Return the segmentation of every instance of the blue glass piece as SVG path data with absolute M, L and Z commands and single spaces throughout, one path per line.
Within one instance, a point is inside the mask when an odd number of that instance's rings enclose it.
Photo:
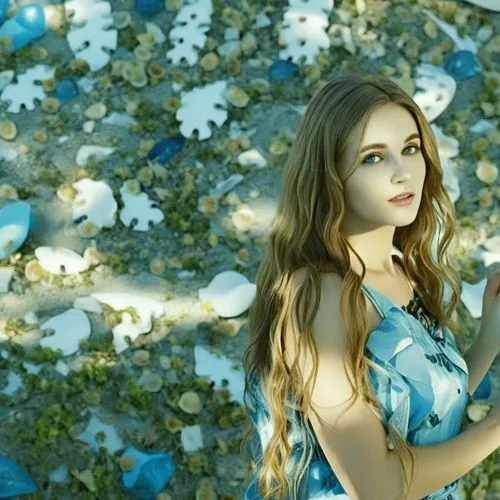
M 176 469 L 175 462 L 168 454 L 163 452 L 153 453 L 143 452 L 130 445 L 123 451 L 122 456 L 130 456 L 137 459 L 132 469 L 122 473 L 122 484 L 125 491 L 130 492 L 142 500 L 154 500 L 161 491 L 170 480 Z
M 460 50 L 453 54 L 446 62 L 444 67 L 447 73 L 451 75 L 456 80 L 463 80 L 471 78 L 479 74 L 483 70 L 482 66 L 473 53 L 467 50 Z
M 9 0 L 0 0 L 0 24 L 1 24 L 5 21 L 7 13 L 9 9 Z
M 37 492 L 39 489 L 35 482 L 13 461 L 0 453 L 0 498 L 7 498 L 25 494 L 29 494 Z
M 24 201 L 19 201 L 8 204 L 0 209 L 0 259 L 4 259 L 10 256 L 22 246 L 28 235 L 29 230 L 32 225 L 33 221 L 30 204 Z
M 62 101 L 69 101 L 73 99 L 79 95 L 79 88 L 77 82 L 72 78 L 64 78 L 57 81 L 56 86 L 55 93 L 58 98 Z
M 27 45 L 44 35 L 46 28 L 46 23 L 44 7 L 37 2 L 32 4 L 26 4 L 20 7 L 17 13 L 11 18 L 5 21 L 0 28 L 0 37 L 10 36 L 12 42 L 12 50 L 15 51 Z
M 285 82 L 292 78 L 298 71 L 298 65 L 293 62 L 289 60 L 278 60 L 269 67 L 268 72 L 268 76 L 270 81 L 274 83 Z
M 159 12 L 163 8 L 164 4 L 164 0 L 135 0 L 135 8 L 136 12 L 140 15 L 147 16 L 153 15 Z
M 179 137 L 173 138 L 163 139 L 156 143 L 153 147 L 148 153 L 147 158 L 155 161 L 159 163 L 163 164 L 167 163 L 171 159 L 181 150 L 184 145 L 185 141 L 185 137 Z
M 490 398 L 492 388 L 491 383 L 491 379 L 490 372 L 487 372 L 480 383 L 475 392 L 473 393 L 472 398 L 474 400 L 484 400 Z

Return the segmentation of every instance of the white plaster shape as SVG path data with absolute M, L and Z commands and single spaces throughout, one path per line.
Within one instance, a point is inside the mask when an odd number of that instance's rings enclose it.
M 243 404 L 244 378 L 244 373 L 242 369 L 234 369 L 234 362 L 227 357 L 221 356 L 219 357 L 201 346 L 194 346 L 195 366 L 195 372 L 197 376 L 203 377 L 207 376 L 209 380 L 214 382 L 216 388 L 222 388 L 223 379 L 228 382 L 227 388 L 231 391 L 232 400 Z
M 94 145 L 84 145 L 79 148 L 76 156 L 76 160 L 77 165 L 82 167 L 86 166 L 87 161 L 91 155 L 97 158 L 103 158 L 113 153 L 117 149 L 113 147 L 106 147 Z
M 444 157 L 448 158 L 452 158 L 458 155 L 460 143 L 455 137 L 446 135 L 443 133 L 440 127 L 433 123 L 431 126 L 435 136 L 439 154 L 441 159 Z
M 173 48 L 167 51 L 166 56 L 167 60 L 173 64 L 178 64 L 183 61 L 187 62 L 189 66 L 195 65 L 198 60 L 198 49 L 203 49 L 206 42 L 206 34 L 210 27 L 212 13 L 213 9 L 211 0 L 185 0 L 182 8 L 177 14 L 173 23 L 173 27 L 167 36 L 172 43 Z
M 196 425 L 187 426 L 183 426 L 181 430 L 181 443 L 185 452 L 194 452 L 198 450 L 203 448 L 203 439 L 200 425 L 196 424 Z
M 71 185 L 77 190 L 77 195 L 73 203 L 73 220 L 77 220 L 85 216 L 85 221 L 94 223 L 97 227 L 102 228 L 104 227 L 109 228 L 113 227 L 116 221 L 115 216 L 117 209 L 117 203 L 113 196 L 111 188 L 103 181 L 95 181 L 88 178 L 83 178 Z
M 456 89 L 456 82 L 454 78 L 446 73 L 444 69 L 427 63 L 421 63 L 417 68 L 416 87 L 420 89 L 414 94 L 413 98 L 424 114 L 429 122 L 434 121 L 448 106 L 454 97 Z
M 14 78 L 15 72 L 12 70 L 6 70 L 1 72 L 0 73 L 0 91 L 4 89 L 5 87 L 11 83 Z
M 14 274 L 15 268 L 12 266 L 8 266 L 4 267 L 0 267 L 0 293 L 4 293 L 8 292 L 10 284 L 11 281 Z
M 71 23 L 70 30 L 67 34 L 67 41 L 76 58 L 84 59 L 89 65 L 91 71 L 96 72 L 105 66 L 110 60 L 110 53 L 116 50 L 118 38 L 116 29 L 114 29 L 110 3 L 98 0 L 71 0 L 64 3 L 67 18 L 69 18 Z
M 326 29 L 329 24 L 328 16 L 334 4 L 333 0 L 310 0 L 306 2 L 302 0 L 289 0 L 289 7 L 286 9 L 283 20 L 283 28 L 280 33 L 280 39 L 286 42 L 286 47 L 280 51 L 280 58 L 285 60 L 291 58 L 293 62 L 299 64 L 301 58 L 305 57 L 305 64 L 313 64 L 315 61 L 315 57 L 320 51 L 329 49 L 330 45 L 330 41 Z
M 126 190 L 126 186 L 123 184 L 120 190 L 124 206 L 120 211 L 120 219 L 126 227 L 131 227 L 135 231 L 146 231 L 150 229 L 150 224 L 155 225 L 163 221 L 164 215 L 161 209 L 156 207 L 157 203 L 149 198 L 147 194 L 143 192 L 136 195 L 129 194 Z M 133 225 L 134 220 L 138 221 Z
M 239 154 L 238 159 L 238 163 L 242 166 L 251 166 L 255 167 L 259 169 L 267 166 L 267 161 L 264 157 L 260 152 L 260 151 L 254 148 L 243 152 Z
M 63 275 L 83 272 L 89 268 L 88 262 L 81 256 L 73 250 L 62 247 L 55 247 L 43 246 L 35 249 L 35 255 L 43 268 L 51 273 L 58 275 Z
M 100 121 L 102 124 L 118 126 L 127 128 L 136 123 L 136 120 L 127 113 L 113 112 Z
M 89 312 L 100 314 L 103 314 L 103 309 L 99 301 L 92 297 L 79 297 L 74 300 L 73 305 L 74 308 L 80 309 L 84 311 Z
M 103 422 L 96 416 L 92 415 L 85 431 L 77 436 L 78 440 L 85 442 L 90 446 L 93 451 L 98 452 L 100 447 L 104 447 L 112 454 L 124 447 L 124 444 L 114 427 Z M 105 438 L 103 442 L 96 440 L 96 434 L 100 432 L 105 432 Z
M 90 296 L 100 302 L 108 305 L 117 311 L 130 307 L 134 308 L 139 318 L 138 322 L 134 323 L 130 314 L 126 312 L 122 312 L 122 322 L 114 327 L 112 331 L 114 336 L 113 342 L 118 355 L 129 347 L 124 336 L 129 336 L 132 342 L 140 335 L 149 332 L 152 327 L 152 319 L 158 319 L 164 315 L 164 308 L 163 304 L 155 300 L 128 293 L 110 293 L 95 293 Z
M 209 191 L 209 195 L 213 197 L 218 199 L 220 198 L 230 191 L 237 185 L 244 181 L 244 176 L 241 174 L 232 174 L 230 177 L 222 181 L 217 182 L 215 187 Z
M 475 134 L 486 134 L 493 130 L 495 130 L 499 125 L 494 122 L 493 120 L 480 119 L 472 125 L 469 129 L 469 131 Z
M 91 325 L 85 313 L 81 310 L 72 308 L 59 315 L 53 317 L 40 326 L 40 330 L 44 331 L 48 329 L 54 330 L 54 334 L 40 339 L 40 345 L 43 347 L 48 347 L 55 351 L 57 349 L 61 349 L 65 356 L 73 354 L 79 350 L 79 341 L 89 339 L 91 331 Z
M 256 285 L 250 282 L 246 277 L 239 273 L 234 271 L 223 271 L 214 277 L 207 287 L 198 289 L 199 299 L 204 302 L 207 301 L 212 304 L 217 314 L 222 317 L 229 318 L 239 316 L 249 308 L 254 299 L 256 291 Z
M 424 8 L 423 11 L 434 23 L 438 25 L 441 30 L 449 37 L 451 38 L 455 45 L 456 51 L 463 50 L 468 50 L 474 54 L 478 54 L 478 46 L 471 38 L 467 36 L 462 38 L 458 35 L 457 30 L 454 25 L 452 25 L 441 20 L 434 14 L 429 10 Z
M 500 12 L 500 2 L 497 0 L 464 0 L 474 5 L 496 12 Z
M 48 66 L 39 64 L 28 69 L 23 73 L 16 75 L 14 80 L 4 88 L 0 96 L 0 100 L 10 102 L 7 111 L 11 113 L 19 113 L 23 105 L 26 110 L 31 111 L 35 109 L 35 100 L 42 101 L 46 96 L 43 86 L 39 84 L 42 80 L 54 77 L 55 69 Z
M 474 252 L 473 257 L 475 260 L 483 262 L 484 266 L 487 267 L 500 262 L 500 235 L 496 235 L 487 239 L 482 245 L 485 249 L 480 248 L 482 247 L 477 247 Z
M 184 137 L 191 138 L 196 130 L 198 130 L 198 139 L 203 140 L 209 138 L 212 134 L 211 130 L 209 126 L 209 122 L 213 122 L 219 127 L 227 120 L 226 100 L 224 95 L 227 85 L 227 81 L 217 81 L 205 86 L 195 88 L 183 94 L 181 98 L 181 105 L 176 114 L 176 119 L 181 122 L 180 131 Z
M 483 278 L 482 280 L 475 284 L 471 284 L 464 281 L 462 289 L 461 298 L 462 301 L 469 311 L 472 317 L 476 319 L 481 318 L 482 314 L 482 307 L 483 297 L 487 282 L 487 278 Z
M 12 396 L 19 388 L 23 386 L 23 383 L 21 378 L 18 374 L 11 370 L 9 370 L 7 377 L 7 384 L 4 388 L 0 389 L 0 393 L 5 395 Z

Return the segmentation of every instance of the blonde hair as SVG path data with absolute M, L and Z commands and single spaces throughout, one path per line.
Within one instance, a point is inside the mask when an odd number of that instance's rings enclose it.
M 393 443 L 404 472 L 406 495 L 414 473 L 414 457 L 404 438 L 383 420 L 383 413 L 371 387 L 368 368 L 374 364 L 364 354 L 367 337 L 366 301 L 360 287 L 366 271 L 363 260 L 341 233 L 340 228 L 346 209 L 343 184 L 337 172 L 339 160 L 352 137 L 361 145 L 368 119 L 376 107 L 393 102 L 409 111 L 415 120 L 421 139 L 421 149 L 426 165 L 425 183 L 417 216 L 410 225 L 395 228 L 394 243 L 401 251 L 404 268 L 427 310 L 457 338 L 462 335 L 459 325 L 450 318 L 459 302 L 460 278 L 457 264 L 452 265 L 446 255 L 449 244 L 456 245 L 455 209 L 443 185 L 443 173 L 432 129 L 416 103 L 392 80 L 380 76 L 351 74 L 334 77 L 315 92 L 298 124 L 296 138 L 287 160 L 277 211 L 272 223 L 266 249 L 257 271 L 255 299 L 249 311 L 249 344 L 243 356 L 246 400 L 251 378 L 256 375 L 261 381 L 273 426 L 271 435 L 259 458 L 244 455 L 254 474 L 257 469 L 257 489 L 264 499 L 286 497 L 291 489 L 296 500 L 300 482 L 312 459 L 314 438 L 309 422 L 311 391 L 316 379 L 318 354 L 312 333 L 312 325 L 320 300 L 321 273 L 334 272 L 343 278 L 340 303 L 343 325 L 349 334 L 347 362 L 355 380 L 349 379 L 354 392 L 352 406 L 360 396 L 383 423 Z M 304 451 L 297 465 L 290 468 L 292 449 L 286 438 L 297 412 L 289 410 L 298 408 Z M 296 356 L 290 370 L 285 363 L 284 327 L 290 323 L 299 335 L 293 335 Z M 313 374 L 304 383 L 297 362 L 307 348 L 312 357 Z M 351 270 L 348 247 L 354 252 L 362 265 L 362 277 Z M 441 224 L 436 263 L 431 251 L 431 242 Z M 451 286 L 448 308 L 444 310 L 444 279 Z M 249 437 L 257 431 L 252 427 L 244 436 L 241 451 L 245 450 Z M 305 268 L 307 278 L 299 285 L 296 270 Z M 355 128 L 362 124 L 361 138 L 355 135 Z M 411 473 L 408 478 L 408 460 L 411 460 Z

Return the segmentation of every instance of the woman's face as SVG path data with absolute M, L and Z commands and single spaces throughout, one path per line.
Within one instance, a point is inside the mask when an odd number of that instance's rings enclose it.
M 340 167 L 340 179 L 345 180 L 347 170 L 351 165 L 355 165 L 354 173 L 344 183 L 347 211 L 344 223 L 352 231 L 371 229 L 381 226 L 405 226 L 411 224 L 418 213 L 426 171 L 426 164 L 420 148 L 421 142 L 418 128 L 412 116 L 405 108 L 391 103 L 381 106 L 373 112 L 368 121 L 365 136 L 359 148 L 354 139 L 359 136 L 360 129 L 353 135 L 353 139 L 344 152 Z M 415 192 L 414 200 L 410 205 L 401 206 L 389 201 L 389 199 L 405 191 Z

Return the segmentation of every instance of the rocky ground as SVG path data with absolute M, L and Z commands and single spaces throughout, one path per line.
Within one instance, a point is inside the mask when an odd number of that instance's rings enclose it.
M 280 188 L 281 176 L 300 112 L 321 83 L 342 72 L 379 73 L 396 79 L 412 96 L 417 88 L 416 67 L 423 62 L 441 67 L 457 49 L 449 35 L 428 18 L 426 9 L 478 43 L 482 71 L 472 78 L 457 81 L 452 101 L 433 122 L 460 145 L 452 160 L 461 248 L 458 258 L 464 282 L 477 283 L 486 276 L 486 261 L 475 258 L 478 248 L 499 232 L 500 188 L 498 183 L 500 95 L 500 14 L 460 0 L 388 1 L 368 0 L 324 2 L 325 48 L 315 51 L 314 37 L 304 42 L 313 59 L 300 65 L 297 75 L 281 85 L 268 80 L 268 68 L 283 55 L 285 1 L 212 1 L 213 12 L 208 16 L 210 2 L 199 0 L 194 10 L 207 27 L 206 31 L 190 18 L 183 34 L 189 62 L 177 61 L 174 26 L 187 2 L 168 0 L 156 14 L 147 17 L 137 14 L 132 0 L 45 3 L 48 22 L 47 34 L 21 50 L 0 56 L 4 92 L 0 98 L 0 208 L 20 199 L 29 202 L 33 217 L 28 237 L 17 251 L 0 262 L 4 290 L 0 297 L 0 422 L 0 452 L 20 465 L 36 482 L 40 490 L 22 498 L 45 499 L 103 499 L 134 498 L 120 487 L 122 471 L 130 465 L 120 458 L 122 446 L 133 445 L 145 452 L 166 451 L 176 462 L 176 472 L 157 499 L 241 498 L 246 465 L 238 452 L 248 422 L 243 404 L 212 377 L 203 377 L 194 352 L 198 345 L 229 360 L 241 371 L 241 357 L 249 335 L 246 326 L 247 307 L 230 299 L 234 317 L 225 316 L 198 295 L 221 271 L 234 270 L 253 283 Z M 57 354 L 42 341 L 51 335 L 41 326 L 70 309 L 84 311 L 91 329 L 80 349 Z M 464 499 L 500 498 L 500 458 L 497 452 L 463 478 Z M 185 136 L 183 148 L 165 164 L 147 157 L 160 139 Z M 228 86 L 218 113 L 216 92 L 207 93 L 189 107 L 184 99 L 192 89 L 222 81 Z M 457 314 L 471 344 L 480 322 L 462 303 Z M 113 428 L 101 442 L 83 436 L 92 417 Z M 58 83 L 67 78 L 78 79 L 79 94 L 67 102 L 60 98 Z M 55 328 L 61 346 L 83 326 L 71 321 Z M 44 259 L 35 254 L 39 247 L 61 247 L 75 251 L 80 258 L 57 253 Z M 98 294 L 128 294 L 122 308 L 88 296 Z M 123 331 L 135 336 L 132 347 L 118 351 L 113 337 Z M 24 80 L 22 74 L 39 64 L 46 66 L 40 84 Z M 497 360 L 492 369 L 493 399 L 500 395 L 500 368 Z M 78 29 L 90 50 L 86 52 L 67 35 Z M 113 198 L 118 202 L 107 225 L 102 216 Z M 490 129 L 469 130 L 481 120 L 488 120 Z M 82 221 L 74 216 L 83 205 L 89 218 Z M 498 245 L 490 254 L 496 267 L 500 261 Z M 81 272 L 68 273 L 66 266 L 84 264 Z M 13 110 L 9 95 L 26 106 Z M 139 192 L 149 196 L 150 203 L 137 203 Z M 126 321 L 139 311 L 139 326 Z M 82 179 L 89 179 L 88 190 L 78 191 Z M 96 193 L 104 186 L 111 188 L 101 199 Z M 26 84 L 4 93 L 17 80 Z M 202 42 L 198 49 L 189 49 L 196 38 Z M 241 153 L 253 150 L 251 163 Z M 108 119 L 118 112 L 122 123 Z M 179 108 L 190 116 L 180 121 Z M 116 44 L 105 33 L 115 31 Z M 82 147 L 95 147 L 87 156 Z M 136 123 L 123 126 L 126 117 Z M 77 13 L 72 20 L 70 3 Z

